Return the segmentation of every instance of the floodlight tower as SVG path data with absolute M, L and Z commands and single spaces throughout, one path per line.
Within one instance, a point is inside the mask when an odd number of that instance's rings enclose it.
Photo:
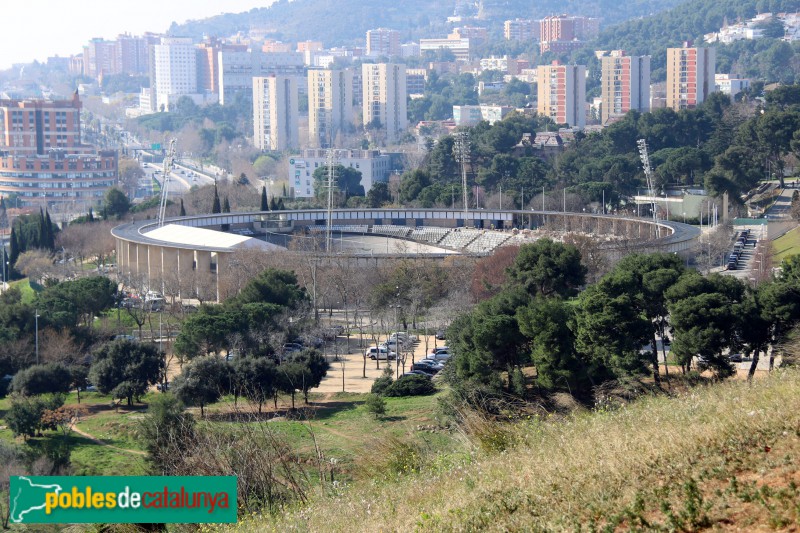
M 655 191 L 652 168 L 650 162 L 647 144 L 645 139 L 639 139 L 637 142 L 639 152 L 647 182 L 648 194 L 653 200 L 652 216 L 656 227 L 656 231 L 660 234 L 658 226 L 657 204 L 655 200 Z
M 469 133 L 465 131 L 456 132 L 455 145 L 456 156 L 461 165 L 462 177 L 462 185 L 464 200 L 464 210 L 465 214 L 468 213 L 468 198 L 467 175 L 467 166 L 470 161 L 470 148 Z
M 335 149 L 331 148 L 327 150 L 327 167 L 328 171 L 326 187 L 328 195 L 327 202 L 327 215 L 326 238 L 326 253 L 330 253 L 332 249 L 332 238 L 331 233 L 333 201 L 333 191 L 336 184 L 336 176 L 335 178 L 337 155 Z
M 158 219 L 158 227 L 162 227 L 164 222 L 168 193 L 169 176 L 174 166 L 174 162 L 176 154 L 176 138 L 172 138 L 169 143 L 163 162 L 163 178 Z

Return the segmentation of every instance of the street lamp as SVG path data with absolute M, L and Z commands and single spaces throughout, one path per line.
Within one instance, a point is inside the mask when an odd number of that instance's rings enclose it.
M 39 365 L 39 353 L 38 332 L 38 319 L 40 316 L 37 308 L 35 311 L 35 350 L 36 364 Z

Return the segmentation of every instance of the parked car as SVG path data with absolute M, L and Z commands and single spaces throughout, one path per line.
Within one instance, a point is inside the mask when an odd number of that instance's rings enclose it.
M 451 353 L 448 351 L 440 351 L 434 354 L 431 354 L 426 358 L 438 361 L 445 362 L 451 357 Z
M 167 383 L 158 383 L 156 386 L 157 390 L 160 391 L 165 391 L 169 390 L 170 384 L 170 382 L 165 382 Z
M 438 346 L 440 347 L 435 347 L 431 349 L 431 354 L 435 354 L 441 352 L 449 352 L 449 347 L 447 346 Z
M 409 334 L 405 332 L 393 332 L 389 337 L 390 340 L 397 339 L 402 343 L 410 342 L 412 343 L 418 340 L 417 336 Z
M 733 363 L 739 363 L 743 362 L 743 354 L 739 353 L 734 353 L 736 354 L 731 354 L 728 356 L 728 360 Z
M 282 348 L 283 353 L 286 354 L 300 352 L 305 348 L 301 344 L 292 342 L 294 343 L 285 343 Z
M 419 370 L 412 370 L 410 371 L 405 373 L 401 375 L 398 379 L 401 379 L 407 376 L 416 375 L 421 375 L 431 379 L 432 375 L 432 374 Z
M 435 338 L 438 340 L 445 340 L 446 338 L 446 330 L 442 329 L 438 329 L 435 334 Z
M 396 352 L 388 350 L 385 346 L 380 346 L 376 347 L 374 346 L 366 349 L 365 356 L 373 360 L 393 360 L 397 358 Z
M 412 371 L 416 370 L 420 370 L 427 373 L 435 374 L 442 370 L 444 366 L 442 362 L 434 360 L 428 359 L 423 359 L 414 363 L 411 367 Z
M 114 340 L 117 341 L 123 341 L 136 342 L 137 338 L 132 335 L 122 334 L 118 334 L 120 335 L 115 335 Z

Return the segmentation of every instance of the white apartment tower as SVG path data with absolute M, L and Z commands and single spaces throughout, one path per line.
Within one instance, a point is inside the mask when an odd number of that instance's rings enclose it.
M 537 67 L 538 91 L 538 98 L 537 111 L 539 115 L 551 117 L 557 124 L 567 124 L 572 127 L 585 128 L 586 120 L 585 104 L 586 100 L 586 67 L 582 65 L 564 65 L 555 60 L 551 65 L 545 65 Z
M 337 134 L 342 131 L 347 132 L 353 128 L 354 115 L 353 110 L 353 70 L 334 70 L 308 70 L 309 140 L 310 147 L 332 147 L 336 141 Z
M 156 111 L 169 111 L 170 105 L 175 103 L 180 96 L 198 93 L 197 82 L 197 60 L 196 51 L 191 38 L 175 37 L 162 37 L 160 44 L 153 45 L 151 88 L 155 93 Z
M 265 77 L 254 77 L 252 81 L 253 85 L 253 101 L 254 143 L 258 149 L 266 151 L 281 151 L 298 147 L 298 92 L 297 83 L 294 77 L 276 75 Z
M 627 56 L 623 50 L 614 50 L 601 58 L 601 123 L 605 124 L 609 118 L 622 116 L 631 110 L 646 112 L 650 110 L 650 56 Z
M 394 142 L 408 127 L 407 112 L 406 73 L 405 65 L 380 63 L 382 64 L 362 64 L 363 92 L 363 123 L 367 125 L 379 123 L 386 132 L 388 142 Z
M 676 110 L 693 108 L 702 103 L 715 89 L 715 49 L 711 48 L 685 46 L 681 48 L 667 48 L 667 57 L 666 106 Z

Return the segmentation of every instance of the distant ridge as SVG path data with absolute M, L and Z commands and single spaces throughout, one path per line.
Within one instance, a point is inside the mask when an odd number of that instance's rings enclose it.
M 386 27 L 402 31 L 402 41 L 432 36 L 444 36 L 450 26 L 445 19 L 453 14 L 454 2 L 432 2 L 421 0 L 405 0 L 401 3 L 394 0 L 281 0 L 265 8 L 256 8 L 244 13 L 219 15 L 210 18 L 172 25 L 169 30 L 170 35 L 189 36 L 199 40 L 203 35 L 226 36 L 255 29 L 267 30 L 269 37 L 289 42 L 308 40 L 321 40 L 326 47 L 363 42 L 365 32 L 371 28 Z M 626 2 L 615 0 L 542 0 L 534 2 L 529 0 L 484 0 L 485 23 L 496 35 L 501 33 L 503 20 L 513 18 L 537 18 L 560 13 L 599 17 L 604 27 L 631 19 L 650 15 L 672 8 L 682 0 L 630 0 Z

